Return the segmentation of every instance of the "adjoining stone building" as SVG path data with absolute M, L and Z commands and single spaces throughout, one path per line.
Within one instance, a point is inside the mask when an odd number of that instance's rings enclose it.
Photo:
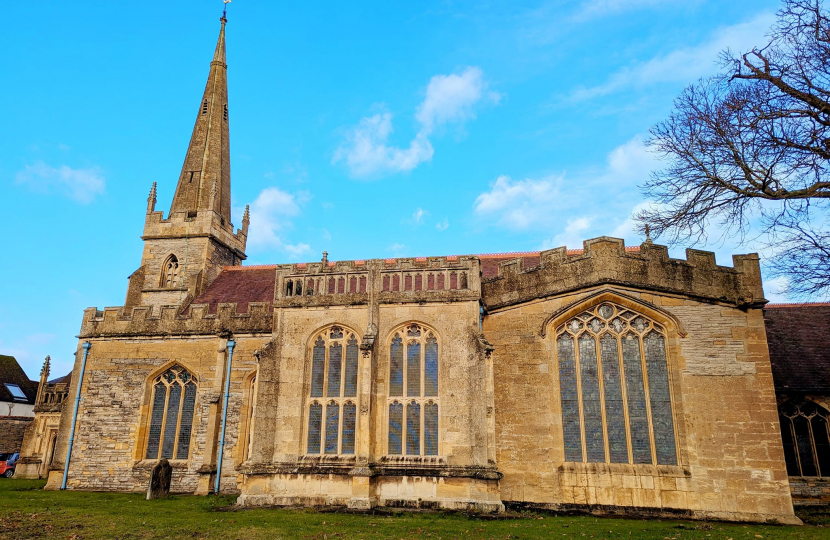
M 51 359 L 47 356 L 41 371 L 39 384 L 34 402 L 34 420 L 27 426 L 20 450 L 21 454 L 16 466 L 15 476 L 19 478 L 45 478 L 53 461 L 57 442 L 61 416 L 64 409 L 68 407 L 68 394 L 72 373 L 53 380 L 49 380 Z
M 581 250 L 556 249 L 531 253 L 333 261 L 244 267 L 249 216 L 235 232 L 230 220 L 229 119 L 224 17 L 206 88 L 169 215 L 155 210 L 156 184 L 148 200 L 141 265 L 130 277 L 124 306 L 85 310 L 69 395 L 83 387 L 67 480 L 69 489 L 144 491 L 152 468 L 161 457 L 171 460 L 174 491 L 204 494 L 213 490 L 221 448 L 220 491 L 239 493 L 239 505 L 319 505 L 431 507 L 500 511 L 508 504 L 556 509 L 579 508 L 611 512 L 795 523 L 764 321 L 765 301 L 757 255 L 735 255 L 731 268 L 717 265 L 713 254 L 689 249 L 684 260 L 670 258 L 666 248 L 648 242 L 631 248 L 608 236 L 587 241 Z M 74 409 L 64 406 L 48 487 L 60 487 Z M 80 372 L 86 342 L 89 346 L 84 373 Z

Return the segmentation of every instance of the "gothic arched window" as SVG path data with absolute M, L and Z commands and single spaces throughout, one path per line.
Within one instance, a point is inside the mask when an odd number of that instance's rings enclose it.
M 178 287 L 180 283 L 179 276 L 179 263 L 177 257 L 171 254 L 165 261 L 162 268 L 161 287 L 168 288 Z
M 313 342 L 311 364 L 310 398 L 308 408 L 307 454 L 354 454 L 356 438 L 359 340 L 355 334 L 338 326 L 333 326 L 319 333 Z
M 433 332 L 424 328 L 417 324 L 411 324 L 394 332 L 390 347 L 390 369 L 388 403 L 388 455 L 438 455 L 438 411 L 439 407 L 438 388 L 438 367 L 439 351 L 437 338 Z
M 177 365 L 168 369 L 154 379 L 146 459 L 187 459 L 189 454 L 197 385 L 197 379 L 185 369 Z
M 677 458 L 665 338 L 665 328 L 651 319 L 621 306 L 606 302 L 579 314 L 557 327 L 556 336 L 565 457 L 567 462 L 596 462 L 677 465 Z
M 787 401 L 779 405 L 779 418 L 781 429 L 788 475 L 793 476 L 818 477 L 830 478 L 830 432 L 828 428 L 830 414 L 828 410 L 809 400 Z

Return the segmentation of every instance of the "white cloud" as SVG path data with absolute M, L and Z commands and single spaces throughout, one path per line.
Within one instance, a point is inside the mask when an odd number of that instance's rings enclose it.
M 393 256 L 397 257 L 401 257 L 405 256 L 407 251 L 407 247 L 403 244 L 395 243 L 390 246 L 386 249 L 393 254 Z
M 718 68 L 718 57 L 723 50 L 730 49 L 737 51 L 743 51 L 765 44 L 765 34 L 776 19 L 773 13 L 763 13 L 746 22 L 721 28 L 716 31 L 705 41 L 695 46 L 676 49 L 670 52 L 619 70 L 611 75 L 604 84 L 594 87 L 577 89 L 571 96 L 573 100 L 584 100 L 605 95 L 628 88 L 640 88 L 658 83 L 673 82 L 690 82 L 699 78 L 714 74 Z
M 444 231 L 448 229 L 449 225 L 449 221 L 446 217 L 443 221 L 436 223 L 436 229 L 440 231 Z
M 93 201 L 97 195 L 104 194 L 105 186 L 105 180 L 100 169 L 96 167 L 83 169 L 74 169 L 66 165 L 55 168 L 39 161 L 32 165 L 27 165 L 24 170 L 17 173 L 16 180 L 17 184 L 27 184 L 32 190 L 47 193 L 56 191 L 82 204 L 87 204 Z
M 695 0 L 587 0 L 580 5 L 574 17 L 576 20 L 585 20 L 644 8 L 657 7 L 661 7 L 671 4 L 676 4 L 692 2 Z
M 474 204 L 474 212 L 481 217 L 495 217 L 497 222 L 513 230 L 523 230 L 533 226 L 550 224 L 554 216 L 553 209 L 556 205 L 561 177 L 549 177 L 538 180 L 531 179 L 515 180 L 503 174 L 492 184 L 490 190 L 479 195 Z
M 403 223 L 406 223 L 417 226 L 422 224 L 425 217 L 429 216 L 429 212 L 419 207 L 418 207 L 414 213 L 408 218 L 403 220 Z
M 487 98 L 496 103 L 500 102 L 501 96 L 498 92 L 487 92 L 487 84 L 484 80 L 482 70 L 477 67 L 468 67 L 461 74 L 437 75 L 432 77 L 427 87 L 426 96 L 415 117 L 428 135 L 435 127 L 448 123 L 462 123 L 475 117 L 475 106 L 486 94 Z
M 573 219 L 569 219 L 563 232 L 556 235 L 553 239 L 543 241 L 541 248 L 543 250 L 564 246 L 570 249 L 581 249 L 583 245 L 583 240 L 587 239 L 586 233 L 590 228 L 595 218 L 592 216 L 585 216 Z
M 406 150 L 386 145 L 389 135 L 393 132 L 390 113 L 381 113 L 364 119 L 346 135 L 346 142 L 335 151 L 333 162 L 345 161 L 353 177 L 364 177 L 386 172 L 408 172 L 423 162 L 431 160 L 434 151 L 430 142 L 425 134 L 419 132 Z
M 332 163 L 344 161 L 353 177 L 368 177 L 386 173 L 409 172 L 421 163 L 432 160 L 434 150 L 429 139 L 435 128 L 448 124 L 461 124 L 475 117 L 475 106 L 485 97 L 497 104 L 501 97 L 497 92 L 487 92 L 487 84 L 480 69 L 476 67 L 468 67 L 461 74 L 439 75 L 433 76 L 428 84 L 424 101 L 420 105 L 415 116 L 421 127 L 407 148 L 398 148 L 387 144 L 389 137 L 393 132 L 391 113 L 385 112 L 362 118 L 358 125 L 348 131 L 344 141 L 335 151 Z
M 642 137 L 638 135 L 609 152 L 605 166 L 593 173 L 585 172 L 575 175 L 571 178 L 550 176 L 539 180 L 529 179 L 518 181 L 505 175 L 498 177 L 489 190 L 479 195 L 474 204 L 474 212 L 479 217 L 516 231 L 550 228 L 559 230 L 564 226 L 564 231 L 545 241 L 546 247 L 557 247 L 563 244 L 581 246 L 581 239 L 607 234 L 614 228 L 619 231 L 630 230 L 633 226 L 627 211 L 641 200 L 636 186 L 646 180 L 650 171 L 660 164 L 644 145 Z M 591 214 L 574 216 L 572 209 L 576 207 L 585 208 L 585 204 L 576 205 L 575 201 L 586 201 L 594 199 L 598 190 L 615 194 L 603 204 L 602 212 L 590 208 Z M 628 232 L 625 237 L 633 236 Z
M 273 249 L 281 250 L 289 254 L 292 258 L 296 258 L 310 251 L 310 246 L 305 243 L 291 244 L 286 242 L 284 238 L 284 232 L 292 227 L 291 218 L 298 216 L 301 211 L 301 204 L 305 203 L 310 197 L 307 193 L 292 194 L 281 190 L 275 187 L 270 187 L 262 190 L 250 207 L 251 219 L 248 245 L 253 248 L 262 250 Z

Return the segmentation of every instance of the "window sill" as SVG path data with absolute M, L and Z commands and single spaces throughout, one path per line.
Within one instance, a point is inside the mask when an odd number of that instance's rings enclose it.
M 145 459 L 134 463 L 133 469 L 152 469 L 160 460 Z M 189 466 L 189 460 L 168 460 L 168 461 L 173 469 L 187 469 Z
M 165 288 L 160 287 L 156 288 L 148 288 L 142 289 L 142 293 L 151 292 L 187 292 L 189 288 L 185 287 L 179 287 Z
M 561 473 L 585 474 L 589 473 L 596 474 L 632 475 L 641 476 L 668 477 L 691 477 L 691 471 L 687 466 L 669 465 L 635 464 L 617 463 L 595 463 L 565 462 L 557 469 Z

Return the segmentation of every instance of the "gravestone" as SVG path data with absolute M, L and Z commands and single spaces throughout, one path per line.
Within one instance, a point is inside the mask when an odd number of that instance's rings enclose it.
M 161 459 L 155 466 L 152 471 L 146 499 L 149 500 L 164 498 L 168 497 L 172 478 L 172 467 L 167 459 Z

